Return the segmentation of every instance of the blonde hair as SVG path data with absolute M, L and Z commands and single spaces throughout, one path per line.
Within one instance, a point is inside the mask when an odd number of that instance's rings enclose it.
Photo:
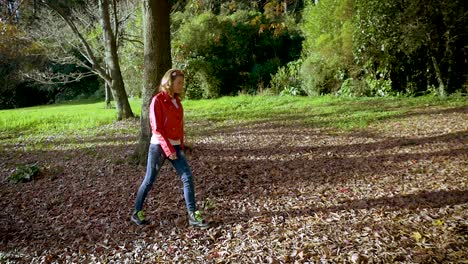
M 180 70 L 176 69 L 169 69 L 164 75 L 161 81 L 161 82 L 159 90 L 165 92 L 171 96 L 169 97 L 174 97 L 174 93 L 173 84 L 175 79 L 179 76 L 184 77 L 184 73 Z

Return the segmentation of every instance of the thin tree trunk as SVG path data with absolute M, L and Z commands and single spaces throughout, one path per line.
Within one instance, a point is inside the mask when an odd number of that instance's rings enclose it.
M 431 57 L 436 76 L 439 86 L 438 88 L 439 96 L 444 97 L 446 96 L 446 90 L 445 85 L 443 81 L 442 75 L 438 64 L 436 59 L 432 54 Z
M 151 135 L 149 120 L 149 107 L 152 96 L 157 92 L 160 80 L 166 71 L 171 68 L 170 23 L 170 7 L 167 0 L 142 0 L 143 8 L 144 62 L 144 80 L 142 90 L 141 126 L 139 136 L 139 142 L 134 154 L 134 160 L 140 164 L 145 164 Z
M 106 58 L 106 64 L 108 67 L 112 82 L 109 84 L 112 88 L 113 96 L 115 103 L 118 115 L 117 119 L 120 120 L 128 118 L 134 117 L 132 110 L 131 110 L 124 84 L 119 63 L 117 51 L 116 40 L 111 27 L 109 11 L 109 0 L 100 0 L 99 5 L 101 13 L 101 17 L 100 21 L 103 28 L 104 43 Z
M 428 43 L 429 52 L 436 75 L 436 79 L 437 79 L 439 85 L 438 90 L 439 96 L 444 97 L 446 96 L 446 90 L 441 71 L 433 50 L 432 39 L 429 31 L 426 35 Z
M 106 108 L 110 109 L 111 107 L 112 96 L 110 87 L 108 83 L 106 81 L 105 84 L 105 98 Z
M 112 93 L 111 88 L 108 82 L 105 81 L 104 84 L 105 94 L 105 98 L 106 108 L 108 109 L 112 108 L 111 102 L 113 98 L 112 97 Z M 108 69 L 107 68 L 106 71 L 108 75 L 109 73 Z

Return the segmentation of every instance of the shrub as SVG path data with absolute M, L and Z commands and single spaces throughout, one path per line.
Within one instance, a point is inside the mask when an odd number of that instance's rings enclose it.
M 299 75 L 302 62 L 302 60 L 296 60 L 298 61 L 289 62 L 286 66 L 280 67 L 276 73 L 272 77 L 270 83 L 270 87 L 275 94 L 286 95 L 306 95 L 306 94 L 302 87 L 302 81 Z
M 261 64 L 255 64 L 253 68 L 252 69 L 250 76 L 250 84 L 254 91 L 266 88 L 272 77 L 277 71 L 281 64 L 281 62 L 279 58 L 275 57 L 274 58 L 268 59 L 268 60 Z
M 13 183 L 28 182 L 34 180 L 34 179 L 39 173 L 39 169 L 37 165 L 35 164 L 31 164 L 33 165 L 22 165 L 18 166 L 12 174 L 8 177 L 8 181 L 12 182 Z
M 349 78 L 345 80 L 342 84 L 340 88 L 335 95 L 348 97 L 371 96 L 376 96 L 383 97 L 390 96 L 395 94 L 392 90 L 392 85 L 391 80 L 387 79 L 377 79 L 368 76 L 362 80 L 360 79 Z
M 352 11 L 353 1 L 349 0 L 322 0 L 313 5 L 312 1 L 308 1 L 303 15 L 304 20 L 301 26 L 305 36 L 302 54 L 304 59 L 300 74 L 305 92 L 309 95 L 319 95 L 338 91 L 343 81 L 350 76 L 346 73 L 353 69 L 352 38 L 353 29 L 352 24 Z
M 274 22 L 258 11 L 237 10 L 231 13 L 217 15 L 207 12 L 198 15 L 194 15 L 178 12 L 173 15 L 172 25 L 173 39 L 172 46 L 174 65 L 185 70 L 187 79 L 186 94 L 187 98 L 210 98 L 222 95 L 234 95 L 241 91 L 253 94 L 268 87 L 272 77 L 280 67 L 299 56 L 302 39 L 296 31 L 287 27 L 286 24 Z M 286 49 L 290 52 L 280 52 Z
M 366 84 L 369 88 L 369 95 L 372 96 L 386 97 L 387 96 L 393 95 L 394 93 L 392 90 L 392 81 L 388 79 L 380 78 L 382 79 L 371 78 L 367 77 L 365 80 Z
M 310 96 L 315 96 L 337 91 L 341 84 L 339 80 L 334 77 L 338 75 L 338 70 L 331 65 L 326 63 L 319 55 L 313 55 L 306 58 L 301 68 L 300 75 L 303 82 L 304 91 Z
M 344 80 L 340 88 L 335 94 L 338 96 L 350 97 L 369 96 L 369 90 L 367 86 L 365 81 L 359 80 L 361 79 L 347 78 L 349 79 Z

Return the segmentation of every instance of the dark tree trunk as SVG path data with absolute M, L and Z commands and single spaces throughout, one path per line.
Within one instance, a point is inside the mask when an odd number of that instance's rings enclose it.
M 438 90 L 439 96 L 444 97 L 446 96 L 446 88 L 443 79 L 442 74 L 440 70 L 439 65 L 437 62 L 436 58 L 432 55 L 431 57 L 436 76 L 438 83 Z
M 144 80 L 142 90 L 141 127 L 139 137 L 139 142 L 134 154 L 134 160 L 140 164 L 146 164 L 147 153 L 151 135 L 149 120 L 149 107 L 152 96 L 157 92 L 160 81 L 165 72 L 170 69 L 172 64 L 171 59 L 170 32 L 170 7 L 167 0 L 142 0 L 143 8 L 144 62 Z
M 446 96 L 446 87 L 444 83 L 442 73 L 434 53 L 438 49 L 432 48 L 437 45 L 433 45 L 432 40 L 430 33 L 426 33 L 427 41 L 430 55 L 433 66 L 438 84 L 438 90 L 439 96 L 444 97 Z
M 118 58 L 116 40 L 111 27 L 109 11 L 109 0 L 100 0 L 99 5 L 101 13 L 101 24 L 103 28 L 104 43 L 106 58 L 106 64 L 110 73 L 111 81 L 109 84 L 112 88 L 113 97 L 115 102 L 116 107 L 118 116 L 117 119 L 120 120 L 128 118 L 134 117 L 133 113 L 130 107 L 122 76 Z
M 106 108 L 111 108 L 111 104 L 112 98 L 111 89 L 108 83 L 109 82 L 105 82 L 105 98 Z

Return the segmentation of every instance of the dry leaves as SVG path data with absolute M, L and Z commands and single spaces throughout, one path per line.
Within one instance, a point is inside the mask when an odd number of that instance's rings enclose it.
M 16 185 L 1 181 L 0 195 L 0 262 L 14 262 L 163 263 L 171 262 L 188 263 L 202 262 L 215 263 L 396 263 L 460 262 L 468 260 L 468 108 L 420 111 L 355 132 L 344 132 L 316 129 L 298 124 L 292 125 L 264 123 L 215 129 L 208 134 L 198 127 L 199 134 L 191 135 L 188 140 L 194 146 L 186 152 L 195 175 L 198 203 L 213 226 L 205 231 L 187 228 L 180 180 L 166 163 L 145 204 L 146 215 L 153 224 L 142 228 L 129 223 L 136 191 L 146 169 L 121 162 L 131 155 L 134 142 L 132 134 L 123 134 L 117 138 L 96 137 L 88 140 L 88 148 L 78 148 L 74 143 L 51 139 L 57 147 L 52 150 L 27 150 L 11 146 L 3 148 L 1 173 L 4 179 L 17 163 L 37 163 L 44 171 L 36 182 Z

